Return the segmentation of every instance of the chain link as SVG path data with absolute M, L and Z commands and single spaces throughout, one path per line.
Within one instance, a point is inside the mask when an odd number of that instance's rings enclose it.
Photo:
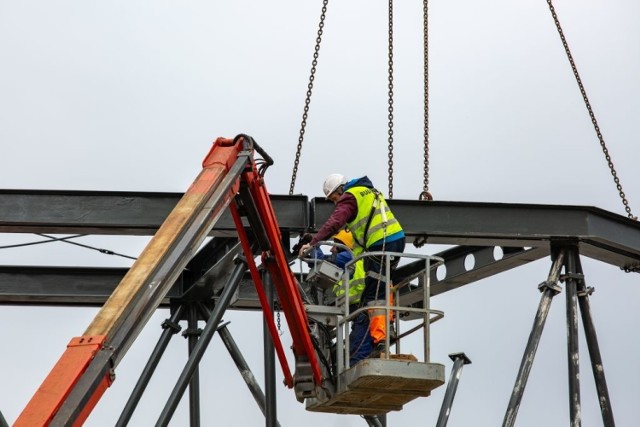
M 304 140 L 304 136 L 306 128 L 309 109 L 315 77 L 316 69 L 318 62 L 319 53 L 323 32 L 328 2 L 328 0 L 323 0 L 323 4 L 320 19 L 314 50 L 311 70 L 307 89 L 298 141 L 294 164 L 292 174 L 289 195 L 293 195 L 295 186 L 300 159 L 302 146 Z
M 393 36 L 393 0 L 389 0 L 388 5 L 388 196 L 391 200 L 393 197 L 393 119 L 394 106 L 393 108 Z
M 281 329 L 281 316 L 280 311 L 277 311 L 276 314 L 276 320 L 277 330 L 279 335 L 282 336 L 283 332 Z
M 423 185 L 423 190 L 420 196 L 420 200 L 432 200 L 433 198 L 429 191 L 429 83 L 428 38 L 428 0 L 423 0 L 423 59 L 424 81 L 424 162 Z
M 633 272 L 637 273 L 640 272 L 640 263 L 636 263 L 634 264 L 626 265 L 619 268 L 622 270 L 626 273 L 630 273 Z
M 572 69 L 590 117 L 612 176 L 618 191 L 628 217 L 635 220 L 638 220 L 632 213 L 621 184 L 616 172 L 613 162 L 607 148 L 595 116 L 580 77 L 562 29 L 554 7 L 551 0 L 547 0 L 549 7 L 564 48 Z

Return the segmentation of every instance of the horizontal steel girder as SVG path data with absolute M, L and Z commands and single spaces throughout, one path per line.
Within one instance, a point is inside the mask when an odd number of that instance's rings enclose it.
M 0 267 L 0 304 L 13 304 L 36 305 L 46 303 L 58 305 L 103 305 L 128 270 L 123 268 L 29 267 Z M 439 279 L 435 268 L 431 273 L 431 295 L 437 295 L 541 258 L 549 253 L 541 248 L 511 248 L 496 260 L 494 256 L 494 248 L 478 247 L 456 247 L 435 255 L 444 259 L 445 274 Z M 208 300 L 216 299 L 221 290 L 218 286 L 225 281 L 217 279 L 228 266 L 230 256 L 223 256 L 201 276 L 183 274 L 171 290 L 162 305 L 169 305 L 169 300 L 190 299 Z M 261 309 L 255 288 L 250 276 L 246 274 L 231 304 L 232 309 Z M 401 289 L 401 299 L 404 304 L 422 302 L 422 285 L 407 285 Z M 419 261 L 420 266 L 414 269 L 412 264 L 399 268 L 396 283 L 416 278 L 421 273 L 420 268 L 424 268 L 424 262 Z M 467 268 L 464 263 L 468 256 L 474 258 L 474 265 Z M 227 255 L 233 255 L 235 250 L 231 249 Z
M 389 204 L 403 226 L 410 241 L 427 236 L 427 243 L 473 246 L 542 246 L 553 240 L 572 240 L 595 247 L 588 253 L 580 252 L 623 267 L 630 261 L 640 262 L 640 222 L 595 207 L 575 206 L 462 202 L 389 200 Z M 90 234 L 125 235 L 153 235 L 183 194 L 179 193 L 61 191 L 35 190 L 0 190 L 0 232 L 15 233 Z M 334 204 L 321 198 L 312 199 L 310 204 L 306 196 L 271 195 L 272 201 L 281 229 L 294 232 L 317 229 L 330 214 Z M 230 216 L 225 213 L 213 231 L 214 235 L 236 234 Z M 618 255 L 628 258 L 622 263 L 616 261 Z M 603 252 L 612 252 L 608 257 Z
M 624 268 L 640 266 L 640 223 L 595 207 L 457 202 L 434 202 L 391 200 L 389 204 L 403 226 L 410 242 L 423 238 L 430 244 L 459 245 L 437 255 L 445 259 L 446 276 L 439 281 L 434 270 L 431 275 L 432 295 L 442 293 L 548 255 L 552 245 L 570 244 L 579 246 L 580 254 Z M 0 232 L 16 233 L 152 235 L 183 194 L 177 193 L 102 192 L 17 190 L 0 190 Z M 127 269 L 59 267 L 0 266 L 0 304 L 29 304 L 100 305 L 107 299 Z M 216 266 L 229 250 L 230 241 L 224 239 L 236 235 L 231 219 L 226 213 L 211 234 L 223 238 L 192 258 L 193 271 L 209 271 L 211 276 L 185 273 L 170 292 L 169 298 L 214 298 L 219 289 L 208 286 L 222 268 Z M 283 233 L 297 234 L 306 230 L 316 231 L 332 211 L 333 204 L 321 198 L 313 199 L 310 204 L 306 196 L 274 196 L 272 200 Z M 241 285 L 233 306 L 240 309 L 258 308 L 254 286 L 247 278 Z M 403 297 L 418 303 L 423 291 L 419 288 L 406 290 Z M 494 247 L 500 247 L 504 255 L 499 260 L 494 257 Z M 474 259 L 474 268 L 465 268 L 465 260 L 470 256 Z
M 157 230 L 181 198 L 183 193 L 120 192 L 30 190 L 0 190 L 0 232 L 15 233 L 90 234 L 113 235 L 154 235 Z M 272 195 L 271 197 L 278 220 L 283 229 L 304 230 L 308 225 L 308 198 L 304 196 L 286 196 Z M 230 214 L 227 210 L 222 216 L 211 233 L 220 236 L 236 235 L 235 228 Z
M 390 200 L 389 205 L 411 241 L 425 237 L 427 243 L 472 246 L 548 247 L 553 243 L 562 244 L 567 243 L 578 244 L 581 254 L 622 268 L 640 265 L 640 222 L 595 207 L 577 206 L 491 203 Z M 316 197 L 311 202 L 312 229 L 316 229 L 331 213 L 332 203 Z

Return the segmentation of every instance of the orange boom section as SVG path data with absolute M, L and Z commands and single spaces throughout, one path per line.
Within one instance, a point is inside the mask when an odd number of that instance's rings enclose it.
M 226 209 L 230 208 L 265 315 L 266 321 L 284 373 L 286 386 L 293 387 L 294 383 L 263 287 L 254 262 L 250 240 L 245 228 L 251 229 L 260 245 L 263 262 L 274 280 L 279 300 L 292 334 L 294 356 L 308 360 L 317 387 L 322 383 L 321 372 L 307 327 L 307 317 L 300 294 L 282 248 L 280 231 L 263 179 L 264 168 L 258 168 L 254 159 L 255 151 L 273 163 L 250 136 L 238 135 L 235 139 L 217 138 L 203 162 L 203 169 L 168 216 L 80 338 L 74 338 L 14 424 L 18 427 L 35 427 L 51 425 L 82 425 L 115 377 L 115 369 L 185 267 Z M 255 213 L 247 216 L 249 227 L 243 225 L 239 212 L 239 203 L 244 210 Z

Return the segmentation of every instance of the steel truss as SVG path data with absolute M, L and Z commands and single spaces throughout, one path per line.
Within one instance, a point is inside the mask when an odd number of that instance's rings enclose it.
M 557 282 L 564 282 L 566 292 L 571 423 L 579 422 L 580 401 L 577 338 L 577 305 L 581 313 L 604 424 L 611 427 L 614 423 L 596 335 L 589 304 L 590 289 L 586 285 L 580 262 L 581 255 L 614 265 L 626 271 L 637 271 L 640 264 L 640 225 L 635 221 L 594 207 L 483 203 L 402 201 L 392 200 L 388 202 L 404 227 L 410 242 L 454 245 L 437 255 L 445 260 L 446 276 L 438 278 L 434 269 L 431 276 L 431 296 L 444 293 L 550 255 L 553 262 L 548 279 L 539 286 L 542 296 L 503 425 L 513 425 L 552 298 L 562 290 Z M 179 322 L 186 320 L 190 357 L 158 421 L 158 426 L 166 424 L 185 390 L 189 386 L 191 426 L 199 423 L 198 363 L 217 330 L 270 426 L 278 425 L 275 398 L 275 359 L 269 333 L 265 331 L 266 392 L 260 390 L 225 324 L 219 325 L 225 309 L 260 309 L 254 285 L 247 273 L 245 264 L 237 261 L 240 250 L 232 219 L 226 211 L 210 233 L 211 239 L 189 261 L 163 300 L 162 305 L 171 308 L 171 317 L 162 324 L 163 331 L 117 425 L 126 425 L 170 339 L 180 330 Z M 160 193 L 0 190 L 0 232 L 13 233 L 131 235 L 152 236 L 183 194 Z M 128 270 L 119 268 L 99 268 L 16 266 L 0 266 L 0 304 L 85 306 L 103 304 Z M 330 213 L 332 205 L 319 197 L 310 201 L 304 196 L 271 196 L 287 249 L 290 239 L 306 231 L 315 231 Z M 421 307 L 421 283 L 404 287 L 402 300 Z M 398 269 L 393 282 L 409 281 L 417 277 L 419 267 L 409 264 Z M 443 410 L 450 411 L 457 381 L 449 384 Z M 467 358 L 461 353 L 453 359 L 456 380 Z M 369 425 L 387 424 L 385 419 L 368 418 Z M 441 416 L 438 425 L 446 425 L 446 416 Z M 198 321 L 207 321 L 203 330 L 198 328 Z M 277 299 L 270 301 L 277 309 Z M 471 257 L 473 266 L 466 263 Z

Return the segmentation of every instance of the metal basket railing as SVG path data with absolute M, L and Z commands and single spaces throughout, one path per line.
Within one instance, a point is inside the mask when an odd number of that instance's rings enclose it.
M 343 317 L 338 320 L 338 325 L 336 329 L 336 343 L 337 369 L 338 373 L 350 368 L 348 349 L 350 348 L 349 333 L 351 321 L 361 313 L 373 308 L 385 311 L 386 331 L 390 331 L 392 313 L 415 313 L 418 317 L 422 317 L 423 321 L 420 325 L 414 327 L 403 333 L 400 327 L 400 316 L 396 315 L 394 321 L 397 337 L 393 344 L 389 333 L 386 334 L 385 343 L 386 351 L 384 358 L 388 359 L 391 345 L 395 345 L 395 353 L 399 355 L 401 339 L 421 329 L 423 330 L 423 359 L 424 363 L 430 363 L 430 324 L 444 317 L 443 311 L 430 309 L 430 297 L 431 271 L 444 263 L 443 259 L 435 256 L 405 253 L 378 251 L 374 252 L 367 252 L 357 256 L 347 263 L 342 279 L 342 285 L 344 289 L 343 296 L 349 296 L 349 269 L 358 261 L 367 257 L 377 257 L 384 262 L 385 284 L 391 284 L 391 259 L 395 257 L 402 259 L 423 259 L 425 263 L 423 283 L 423 307 L 402 306 L 399 289 L 391 286 L 385 294 L 385 300 L 384 305 L 366 306 L 361 307 L 349 313 L 349 297 L 337 298 L 335 304 L 342 309 Z M 390 299 L 393 292 L 394 298 Z

